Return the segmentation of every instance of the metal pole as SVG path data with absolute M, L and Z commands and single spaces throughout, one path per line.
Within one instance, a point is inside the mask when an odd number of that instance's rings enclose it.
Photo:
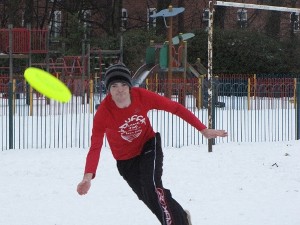
M 49 58 L 50 60 L 50 55 L 48 54 L 50 54 L 49 50 L 50 34 L 49 30 L 48 30 L 46 38 L 46 60 L 45 58 L 46 62 L 46 71 L 48 72 L 50 71 L 50 67 L 49 62 L 50 64 Z M 47 105 L 51 104 L 50 103 L 50 99 L 45 97 Z
M 85 60 L 85 55 L 86 55 L 85 51 L 85 47 L 86 39 L 83 39 L 82 42 L 82 51 L 81 62 L 80 62 L 83 69 L 82 68 L 81 77 L 82 98 L 83 105 L 85 102 L 85 84 L 84 86 L 86 76 L 85 71 L 86 73 L 85 68 L 86 65 Z
M 8 25 L 9 33 L 9 149 L 13 149 L 13 138 L 14 140 L 13 131 L 13 94 L 14 96 L 13 89 L 13 33 L 12 28 L 13 30 L 13 25 L 11 24 Z
M 214 6 L 214 1 L 210 1 L 209 4 L 209 15 L 208 34 L 208 82 L 208 128 L 212 130 L 213 124 L 212 112 L 213 108 L 212 100 L 213 90 L 213 78 L 212 80 L 213 75 L 212 71 L 213 67 L 213 26 Z M 212 152 L 212 147 L 213 143 L 212 139 L 208 139 L 208 152 Z
M 29 44 L 28 49 L 29 49 L 28 56 L 29 60 L 28 58 L 28 66 L 31 67 L 32 61 L 32 48 L 31 44 L 32 36 L 31 28 L 31 24 L 27 24 L 27 29 L 29 32 L 29 39 L 28 46 Z
M 88 77 L 88 80 L 90 80 L 90 70 L 91 72 L 90 67 L 90 42 L 88 39 L 87 44 L 87 52 L 86 56 L 87 58 L 87 62 L 86 69 Z
M 173 18 L 171 15 L 169 18 L 168 36 L 168 45 L 169 43 L 168 50 L 168 79 L 167 77 L 168 82 L 167 97 L 170 98 L 171 98 L 172 94 L 172 60 L 173 62 L 172 55 L 172 44 L 173 46 L 172 40 Z M 171 13 L 173 10 L 172 6 L 170 5 L 168 9 Z
M 123 63 L 123 50 L 124 52 L 123 48 L 123 44 L 124 46 L 123 41 L 123 31 L 121 27 L 120 43 L 120 62 Z
M 266 5 L 250 4 L 233 2 L 221 1 L 217 1 L 213 4 L 219 6 L 235 7 L 240 8 L 249 8 L 254 9 L 269 10 L 273 11 L 290 12 L 296 12 L 300 13 L 300 9 L 298 8 L 281 7 L 277 6 Z
M 296 103 L 295 101 L 296 107 L 296 122 L 297 120 L 296 125 L 296 139 L 299 140 L 300 140 L 300 79 L 298 78 L 297 77 L 296 92 Z
M 31 30 L 31 24 L 27 24 L 26 27 L 27 25 L 27 29 L 29 32 L 29 46 L 28 61 L 28 67 L 31 67 L 32 63 L 32 54 L 31 47 L 32 49 L 31 42 L 32 37 Z M 29 105 L 30 105 L 30 91 L 28 83 L 25 80 L 26 90 L 26 104 Z
M 82 48 L 81 63 L 80 61 L 82 68 L 82 74 L 81 72 L 82 79 L 84 79 L 86 75 L 85 72 L 86 72 L 85 69 L 86 64 L 85 59 L 86 53 L 85 49 L 86 51 L 85 47 L 86 49 L 86 39 L 83 39 L 82 42 Z
M 50 46 L 50 32 L 48 28 L 46 35 L 46 41 L 45 39 L 46 45 L 46 47 L 45 45 L 46 49 L 46 70 L 48 73 L 50 68 L 49 64 L 50 54 L 49 50 Z

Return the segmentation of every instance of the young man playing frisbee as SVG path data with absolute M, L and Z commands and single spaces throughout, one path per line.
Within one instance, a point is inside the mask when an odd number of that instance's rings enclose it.
M 147 115 L 148 111 L 153 109 L 162 110 L 175 114 L 193 126 L 198 130 L 207 138 L 226 137 L 228 132 L 221 130 L 207 129 L 205 125 L 191 112 L 182 105 L 167 98 L 141 88 L 132 87 L 130 72 L 126 66 L 122 64 L 117 64 L 108 68 L 105 75 L 105 84 L 109 93 L 101 103 L 98 108 L 94 118 L 90 149 L 87 156 L 84 176 L 82 180 L 78 185 L 77 192 L 81 195 L 87 194 L 91 185 L 91 180 L 95 177 L 105 133 L 114 158 L 117 160 L 117 167 L 120 174 L 136 194 L 156 216 L 162 225 L 189 225 L 188 216 L 186 212 L 176 200 L 172 198 L 171 192 L 163 187 L 162 180 L 163 153 L 162 151 L 160 134 L 154 132 Z

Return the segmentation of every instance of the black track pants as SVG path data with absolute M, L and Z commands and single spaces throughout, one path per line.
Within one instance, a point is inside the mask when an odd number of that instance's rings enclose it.
M 140 155 L 134 158 L 127 160 L 118 160 L 117 165 L 119 172 L 127 182 L 132 189 L 137 195 L 139 199 L 143 201 L 156 216 L 158 218 L 162 225 L 188 225 L 187 215 L 186 213 L 177 201 L 172 198 L 171 192 L 163 187 L 161 178 L 162 174 L 163 160 L 163 154 L 161 146 L 161 140 L 160 135 L 158 132 L 155 137 L 146 142 Z

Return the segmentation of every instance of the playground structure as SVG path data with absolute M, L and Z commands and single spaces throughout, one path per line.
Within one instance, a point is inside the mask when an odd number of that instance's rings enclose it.
M 178 100 L 181 104 L 185 105 L 185 93 L 193 94 L 196 99 L 198 108 L 200 105 L 201 93 L 197 92 L 193 92 L 189 91 L 189 85 L 193 86 L 198 84 L 203 79 L 205 75 L 205 71 L 201 74 L 190 64 L 186 62 L 186 42 L 179 46 L 177 52 L 175 46 L 172 46 L 172 77 L 170 80 L 168 77 L 168 57 L 167 53 L 168 49 L 168 43 L 162 44 L 156 44 L 152 41 L 150 41 L 150 45 L 146 51 L 146 62 L 137 70 L 133 76 L 133 82 L 134 86 L 142 86 L 155 92 L 162 93 L 166 96 L 170 98 L 173 94 L 180 95 L 180 97 Z M 178 85 L 175 85 L 182 82 L 183 80 L 182 87 L 178 89 Z M 192 89 L 199 90 L 199 88 L 194 88 Z M 160 83 L 164 83 L 164 85 L 159 85 Z M 157 63 L 156 59 L 159 59 Z
M 121 59 L 121 50 L 104 50 L 97 48 L 90 49 L 90 45 L 82 47 L 83 51 L 81 56 L 66 56 L 63 52 L 59 54 L 53 53 L 50 49 L 49 33 L 47 29 L 41 30 L 31 29 L 30 27 L 24 28 L 14 28 L 10 27 L 7 29 L 0 29 L 0 35 L 1 41 L 0 51 L 3 52 L 2 58 L 9 59 L 9 66 L 4 66 L 0 68 L 0 84 L 12 84 L 11 90 L 22 89 L 24 93 L 35 93 L 28 86 L 23 79 L 23 72 L 27 67 L 32 66 L 46 70 L 66 83 L 71 90 L 74 96 L 84 96 L 87 92 L 88 96 L 87 102 L 97 100 L 100 102 L 105 91 L 102 83 L 105 70 L 109 65 L 118 61 Z M 172 17 L 184 11 L 184 8 L 174 8 L 170 5 L 169 8 L 161 11 L 155 16 L 169 17 L 169 25 L 165 22 L 168 32 L 168 40 L 163 44 L 154 44 L 152 41 L 146 51 L 146 64 L 141 66 L 136 72 L 133 77 L 134 86 L 144 85 L 145 80 L 147 77 L 147 82 L 154 83 L 153 91 L 163 92 L 165 96 L 171 98 L 172 94 L 178 95 L 178 100 L 181 104 L 185 105 L 186 94 L 195 96 L 197 108 L 207 107 L 207 91 L 204 91 L 207 85 L 206 77 L 207 71 L 199 60 L 193 65 L 187 62 L 187 40 L 194 37 L 193 33 L 180 34 L 172 38 Z M 0 85 L 0 93 L 6 93 L 1 96 L 8 97 L 9 89 L 9 85 Z M 165 87 L 158 89 L 158 83 L 167 77 L 167 82 Z M 15 59 L 23 59 L 23 64 L 16 69 Z M 159 49 L 159 63 L 155 62 L 156 53 Z M 172 84 L 181 84 L 179 89 Z M 37 92 L 34 96 L 41 97 Z M 34 59 L 38 58 L 38 61 L 34 61 Z M 37 54 L 39 57 L 33 57 Z
M 95 64 L 95 69 L 101 69 L 101 65 L 105 58 L 119 59 L 121 54 L 120 50 L 102 50 L 96 48 L 88 51 L 86 54 L 84 53 L 80 56 L 64 56 L 64 49 L 59 56 L 51 53 L 57 53 L 57 51 L 50 51 L 50 44 L 49 33 L 48 29 L 31 29 L 30 27 L 24 28 L 13 28 L 10 26 L 6 29 L 0 29 L 0 59 L 26 59 L 26 66 L 35 66 L 47 70 L 53 74 L 59 73 L 57 74 L 64 76 L 80 76 L 88 71 L 88 57 L 99 59 Z M 14 74 L 15 71 L 15 67 L 10 68 L 8 65 L 4 66 L 2 61 L 1 63 L 0 71 L 8 71 L 11 69 Z M 36 55 L 39 54 L 43 60 L 38 62 L 33 62 L 33 55 Z M 63 44 L 62 48 L 65 48 Z M 51 57 L 52 54 L 55 57 Z
M 109 65 L 118 61 L 121 59 L 121 50 L 105 50 L 97 48 L 90 49 L 89 44 L 81 49 L 86 49 L 81 55 L 75 56 L 53 53 L 50 46 L 49 33 L 47 29 L 41 30 L 28 28 L 14 28 L 10 27 L 7 29 L 0 29 L 0 97 L 7 97 L 9 92 L 9 83 L 13 85 L 12 90 L 17 90 L 22 89 L 23 93 L 33 93 L 23 79 L 23 71 L 30 66 L 34 66 L 48 71 L 65 82 L 75 96 L 83 96 L 87 93 L 88 101 L 98 98 L 98 104 L 105 92 L 104 85 L 102 84 L 104 71 Z M 184 12 L 184 8 L 175 8 L 171 7 L 156 14 L 156 16 L 163 16 L 168 32 L 168 40 L 162 44 L 155 44 L 152 40 L 146 51 L 146 62 L 135 73 L 133 77 L 133 82 L 135 86 L 142 86 L 161 93 L 170 98 L 175 94 L 178 98 L 178 102 L 186 106 L 185 100 L 187 95 L 191 95 L 196 99 L 196 108 L 207 108 L 208 100 L 208 90 L 209 82 L 207 76 L 208 72 L 199 59 L 193 64 L 187 62 L 187 46 L 188 40 L 194 37 L 193 33 L 180 34 L 172 38 L 172 17 Z M 217 101 L 218 92 L 215 96 L 215 107 L 225 107 L 224 103 Z M 215 75 L 215 85 L 219 82 Z M 166 22 L 167 17 L 169 20 L 169 26 Z M 35 96 L 40 97 L 37 92 Z M 33 61 L 37 58 L 40 61 Z M 157 85 L 162 82 L 164 85 Z M 19 63 L 17 66 L 15 62 Z M 34 57 L 36 55 L 40 57 Z
M 291 97 L 296 98 L 296 79 L 284 77 L 278 78 L 263 79 L 260 75 L 253 74 L 236 76 L 230 77 L 230 75 L 209 75 L 209 70 L 202 65 L 199 57 L 194 64 L 187 63 L 187 41 L 195 35 L 192 33 L 180 34 L 172 38 L 172 17 L 184 12 L 184 8 L 176 8 L 170 7 L 161 11 L 152 17 L 162 16 L 164 20 L 166 28 L 168 29 L 168 40 L 162 44 L 155 44 L 152 40 L 146 51 L 146 62 L 136 72 L 133 77 L 135 86 L 143 86 L 156 92 L 162 93 L 167 97 L 171 98 L 173 94 L 177 95 L 178 102 L 186 106 L 185 100 L 187 95 L 191 95 L 196 99 L 196 108 L 209 108 L 210 100 L 214 107 L 224 108 L 226 103 L 218 101 L 218 96 L 248 96 L 248 110 L 256 106 L 250 104 L 252 97 Z M 268 94 L 268 89 L 271 89 L 269 93 L 276 91 L 276 95 Z M 168 18 L 169 23 L 167 26 L 166 18 Z M 159 58 L 158 62 L 155 60 Z
M 196 107 L 198 108 L 207 107 L 207 91 L 206 91 L 208 83 L 206 78 L 207 70 L 201 63 L 199 58 L 194 65 L 187 62 L 187 40 L 196 36 L 192 33 L 179 34 L 178 36 L 172 37 L 172 17 L 184 12 L 184 8 L 174 8 L 170 5 L 169 8 L 158 12 L 154 17 L 163 16 L 165 24 L 168 30 L 168 40 L 162 44 L 155 44 L 152 40 L 146 51 L 146 62 L 136 72 L 133 77 L 133 81 L 135 86 L 145 85 L 146 81 L 146 87 L 156 92 L 163 92 L 166 97 L 171 98 L 173 94 L 178 95 L 178 100 L 182 105 L 186 106 L 185 100 L 187 95 L 191 95 L 195 97 L 196 101 Z M 224 107 L 226 104 L 215 101 L 215 105 L 218 107 Z M 163 88 L 159 88 L 157 84 L 163 81 L 167 81 Z M 166 18 L 169 20 L 169 25 L 167 25 Z M 155 62 L 157 58 L 159 58 L 159 62 Z M 157 56 L 157 52 L 159 52 L 159 56 Z M 149 85 L 151 83 L 154 85 Z
M 94 93 L 94 90 L 90 91 L 91 79 L 92 81 L 92 88 L 97 88 L 97 84 L 101 80 L 106 67 L 110 64 L 120 59 L 121 50 L 104 50 L 95 48 L 91 49 L 89 45 L 81 47 L 84 49 L 88 49 L 78 56 L 71 56 L 63 54 L 65 46 L 62 43 L 62 51 L 58 53 L 57 48 L 53 52 L 51 49 L 51 43 L 49 37 L 49 31 L 46 29 L 33 29 L 29 26 L 26 28 L 14 28 L 10 26 L 6 29 L 0 29 L 0 96 L 5 98 L 9 96 L 10 92 L 26 93 L 26 97 L 33 97 L 27 93 L 34 93 L 37 100 L 42 96 L 30 89 L 23 78 L 23 73 L 26 68 L 31 66 L 43 69 L 54 75 L 66 83 L 75 96 L 82 96 L 86 93 Z M 14 98 L 18 98 L 19 94 L 15 95 L 10 95 Z M 94 96 L 88 96 L 91 98 Z
M 0 29 L 0 93 L 2 97 L 8 97 L 9 93 L 10 83 L 12 86 L 12 91 L 27 93 L 35 93 L 36 100 L 42 97 L 28 86 L 23 78 L 23 72 L 26 68 L 31 66 L 40 68 L 49 72 L 65 82 L 75 96 L 80 96 L 88 93 L 90 98 L 96 97 L 101 101 L 101 96 L 104 92 L 102 83 L 105 70 L 110 64 L 117 62 L 121 59 L 121 50 L 105 50 L 97 48 L 90 49 L 90 46 L 83 46 L 83 49 L 88 49 L 79 56 L 74 56 L 64 55 L 64 50 L 65 46 L 62 44 L 62 52 L 52 51 L 49 36 L 49 31 L 46 29 L 31 29 L 31 27 L 23 28 L 14 28 L 10 26 L 6 29 Z M 172 46 L 171 51 L 173 59 L 171 62 L 173 68 L 169 69 L 170 64 L 168 58 L 169 44 L 167 42 L 162 45 L 154 45 L 153 42 L 147 50 L 146 58 L 146 65 L 140 68 L 133 77 L 136 86 L 140 86 L 148 76 L 148 79 L 154 72 L 159 71 L 161 79 L 167 71 L 169 78 L 170 72 L 174 74 L 174 79 L 182 76 L 186 77 L 187 72 L 189 77 L 191 70 L 196 78 L 201 76 L 191 65 L 186 62 L 186 52 L 187 46 L 186 40 L 193 37 L 193 34 L 189 33 L 180 35 L 171 39 Z M 160 60 L 159 65 L 155 65 L 155 51 L 160 49 Z M 182 95 L 180 102 L 184 104 L 184 96 Z M 96 94 L 95 96 L 89 94 L 92 92 Z M 16 94 L 13 98 L 19 98 Z M 170 85 L 173 81 L 170 78 Z M 179 90 L 180 94 L 185 93 Z M 26 95 L 30 97 L 33 95 Z
M 167 77 L 168 68 L 164 67 L 167 57 L 164 50 L 167 45 L 156 45 L 151 41 L 146 53 L 146 62 L 137 70 L 133 76 L 133 82 L 134 86 L 141 86 L 152 91 L 164 94 L 166 97 L 169 87 L 171 96 L 177 95 L 177 101 L 186 107 L 185 98 L 189 95 L 195 98 L 197 108 L 207 108 L 207 90 L 208 82 L 206 78 L 207 70 L 201 63 L 199 58 L 194 64 L 186 63 L 185 62 L 186 68 L 183 67 L 183 62 L 179 60 L 182 56 L 182 55 L 178 57 L 178 54 L 175 50 L 175 46 L 173 49 L 172 79 L 170 83 Z M 214 105 L 217 107 L 224 107 L 225 104 L 216 100 Z M 156 62 L 154 55 L 158 50 L 159 54 L 159 62 Z M 186 54 L 182 57 L 186 59 Z

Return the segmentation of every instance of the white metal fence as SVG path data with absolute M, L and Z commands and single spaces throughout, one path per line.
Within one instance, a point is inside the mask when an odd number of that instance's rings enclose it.
M 98 93 L 85 93 L 82 95 L 73 95 L 72 99 L 68 104 L 63 104 L 48 100 L 34 92 L 32 104 L 28 104 L 28 94 L 21 91 L 14 93 L 13 110 L 12 118 L 9 117 L 9 100 L 6 93 L 0 93 L 0 122 L 1 126 L 0 133 L 0 149 L 5 150 L 11 148 L 17 149 L 32 148 L 68 148 L 72 147 L 81 148 L 89 148 L 93 118 L 95 111 L 95 105 L 99 103 L 104 96 L 103 92 Z M 297 109 L 295 101 L 295 95 L 291 94 L 274 93 L 270 93 L 270 90 L 277 90 L 276 88 L 270 89 L 257 88 L 257 90 L 264 90 L 260 93 L 256 93 L 255 96 L 245 93 L 245 87 L 241 88 L 239 93 L 236 92 L 227 94 L 223 91 L 224 86 L 220 85 L 217 88 L 217 95 L 214 114 L 214 128 L 227 130 L 229 134 L 228 138 L 217 138 L 214 143 L 227 142 L 251 142 L 282 141 L 293 140 L 297 139 Z M 155 130 L 161 133 L 163 142 L 163 146 L 172 146 L 177 147 L 202 144 L 207 142 L 199 132 L 178 117 L 162 111 L 152 110 L 149 114 L 150 120 Z M 186 92 L 184 103 L 186 107 L 194 113 L 202 122 L 206 124 L 208 119 L 207 109 L 205 105 L 205 94 L 202 95 L 202 102 L 199 107 L 199 99 L 191 92 Z M 175 92 L 171 99 L 182 102 L 182 96 Z M 10 130 L 10 119 L 12 119 L 13 124 Z M 294 88 L 288 93 L 295 93 Z M 229 84 L 232 89 L 233 84 Z M 174 89 L 178 90 L 179 86 Z

